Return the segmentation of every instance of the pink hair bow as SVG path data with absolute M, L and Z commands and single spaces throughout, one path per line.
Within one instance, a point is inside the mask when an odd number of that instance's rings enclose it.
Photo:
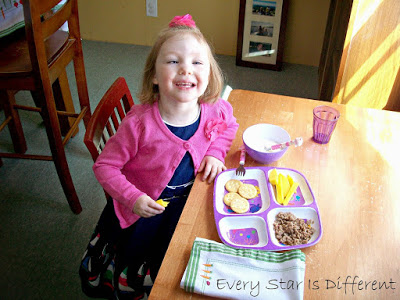
M 183 16 L 175 16 L 171 21 L 169 24 L 169 27 L 185 26 L 193 28 L 197 27 L 196 26 L 195 22 L 193 20 L 191 15 L 189 14 L 187 14 Z

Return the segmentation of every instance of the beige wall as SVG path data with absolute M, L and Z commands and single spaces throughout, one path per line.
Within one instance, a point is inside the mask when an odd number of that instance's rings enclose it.
M 236 56 L 236 48 L 239 8 L 239 0 L 158 0 L 158 18 L 146 17 L 145 0 L 79 0 L 80 21 L 82 38 L 90 40 L 143 45 L 151 45 L 159 30 L 167 24 L 173 16 L 190 13 L 205 36 L 210 40 L 217 54 Z M 284 47 L 284 62 L 314 66 L 318 66 L 329 7 L 330 0 L 289 0 L 289 6 L 285 46 Z

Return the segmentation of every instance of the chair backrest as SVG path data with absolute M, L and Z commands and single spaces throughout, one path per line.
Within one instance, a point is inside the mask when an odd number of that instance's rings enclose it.
M 28 42 L 33 72 L 42 74 L 36 78 L 43 78 L 48 68 L 49 69 L 51 83 L 59 74 L 53 74 L 51 67 L 57 62 L 57 70 L 53 73 L 59 73 L 59 70 L 66 67 L 75 55 L 76 49 L 81 49 L 81 40 L 79 26 L 79 18 L 78 13 L 77 0 L 24 0 L 24 13 L 26 38 Z M 68 32 L 59 29 L 68 21 Z M 57 10 L 53 12 L 56 6 Z
M 90 153 L 95 162 L 109 138 L 114 135 L 123 119 L 134 104 L 128 85 L 123 77 L 118 77 L 104 95 L 98 104 L 90 120 L 85 132 L 84 142 Z

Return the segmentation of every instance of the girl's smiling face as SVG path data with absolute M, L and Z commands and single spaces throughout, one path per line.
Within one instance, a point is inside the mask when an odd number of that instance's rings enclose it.
M 160 96 L 160 101 L 173 101 L 181 103 L 186 103 L 195 101 L 197 103 L 198 99 L 205 91 L 208 84 L 210 72 L 209 50 L 207 45 L 199 41 L 192 34 L 183 34 L 185 35 L 175 36 L 166 41 L 160 49 L 155 66 L 155 75 L 153 79 L 154 84 L 158 85 Z

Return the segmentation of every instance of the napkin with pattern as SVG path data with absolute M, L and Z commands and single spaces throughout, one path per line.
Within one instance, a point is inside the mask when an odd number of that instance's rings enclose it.
M 21 1 L 0 0 L 0 13 L 1 11 L 0 20 L 0 37 L 5 36 L 24 26 L 24 20 L 23 7 Z
M 193 245 L 189 261 L 181 281 L 180 286 L 186 291 L 226 299 L 275 299 L 303 299 L 305 266 L 305 254 L 299 249 L 281 253 L 249 249 L 236 249 L 217 242 L 201 238 L 196 238 Z
M 21 28 L 25 26 L 24 18 L 23 5 L 23 0 L 0 0 L 0 13 L 1 11 L 0 20 L 0 38 L 8 35 Z M 63 0 L 53 8 L 53 12 L 57 11 L 65 2 L 67 0 Z

